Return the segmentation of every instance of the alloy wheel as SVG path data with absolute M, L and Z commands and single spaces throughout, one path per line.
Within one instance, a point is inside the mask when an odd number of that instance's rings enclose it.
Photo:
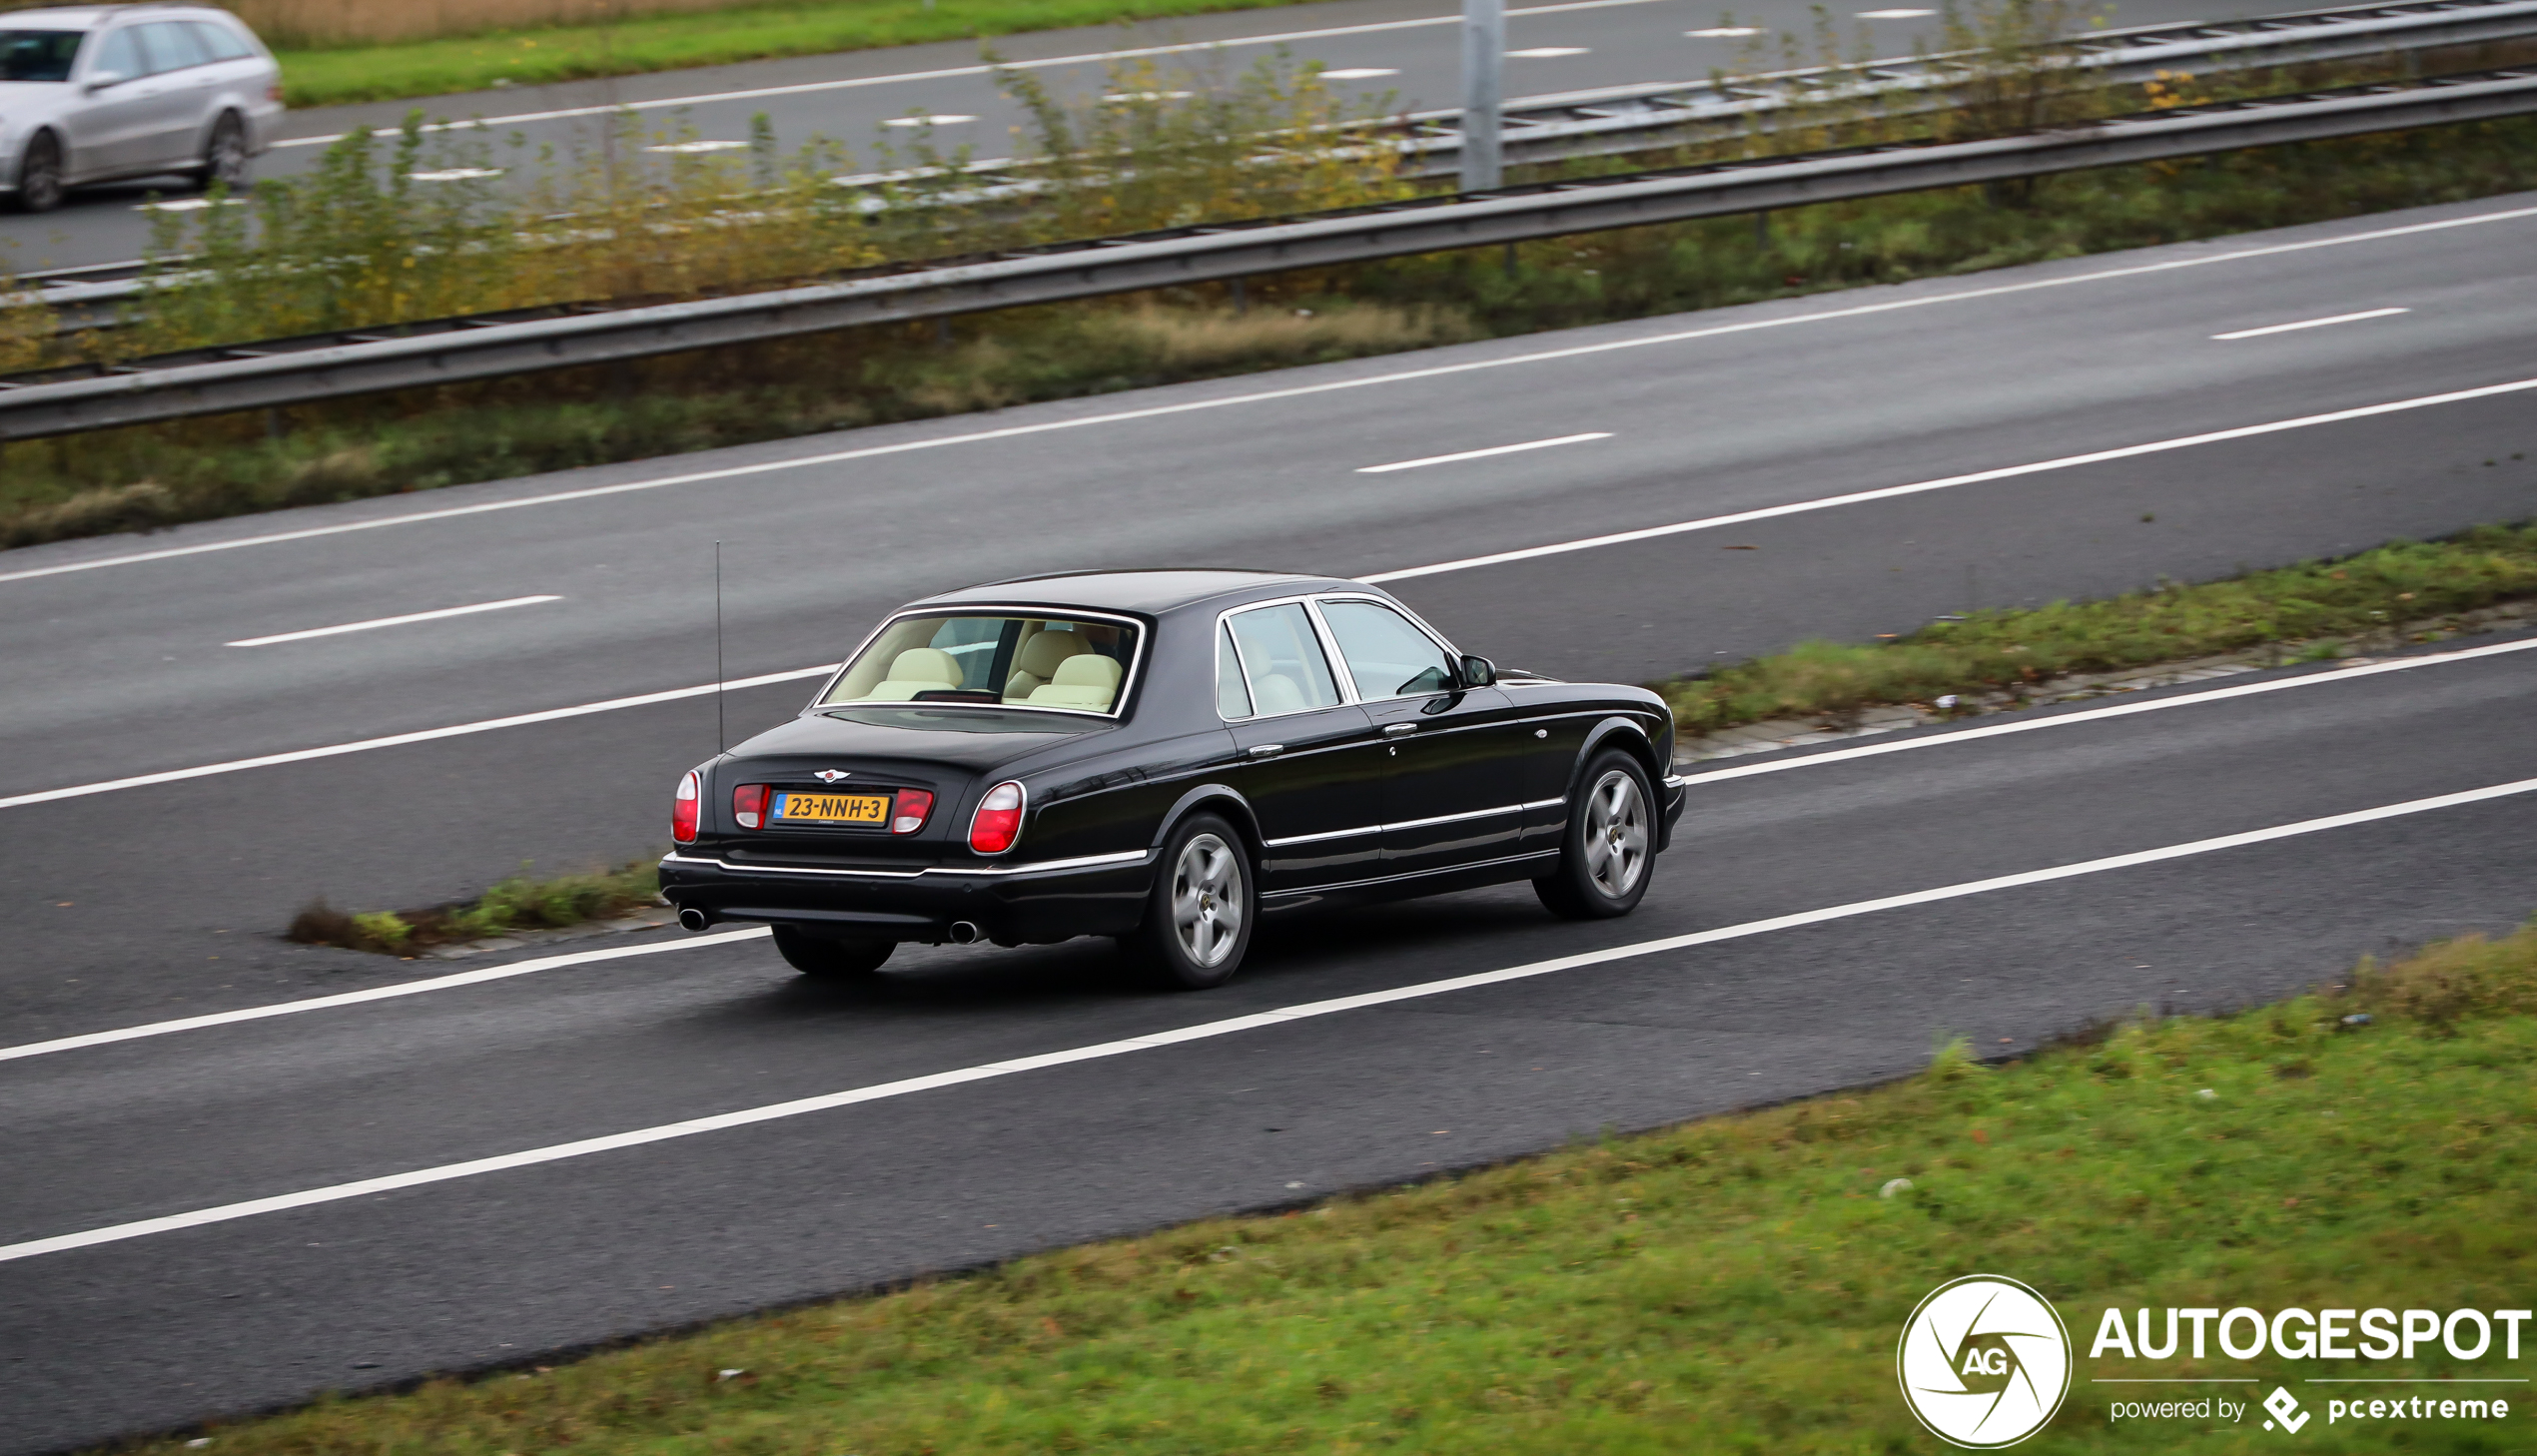
M 249 161 L 244 130 L 235 116 L 224 115 L 215 127 L 206 152 L 203 180 L 204 186 L 222 185 L 235 189 L 245 181 Z
M 1181 950 L 1196 967 L 1211 968 L 1221 964 L 1234 952 L 1243 928 L 1244 892 L 1240 855 L 1224 840 L 1211 832 L 1194 835 L 1182 849 L 1175 867 L 1172 889 L 1173 918 Z
M 1616 901 L 1629 895 L 1645 871 L 1649 841 L 1645 803 L 1634 777 L 1616 768 L 1603 774 L 1587 800 L 1583 847 L 1587 874 L 1601 894 Z
M 61 203 L 63 195 L 61 156 L 59 144 L 50 133 L 40 133 L 29 141 L 20 166 L 17 200 L 21 209 L 31 213 L 49 211 Z

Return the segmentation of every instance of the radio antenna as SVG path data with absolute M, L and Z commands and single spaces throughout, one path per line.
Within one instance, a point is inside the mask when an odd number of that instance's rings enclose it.
M 727 741 L 724 709 L 725 687 L 722 612 L 722 541 L 714 542 L 714 614 L 716 667 L 715 700 L 717 723 L 717 759 L 724 752 Z

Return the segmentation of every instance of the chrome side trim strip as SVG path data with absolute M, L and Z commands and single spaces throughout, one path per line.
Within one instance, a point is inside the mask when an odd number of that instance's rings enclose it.
M 1517 855 L 1325 885 L 1264 893 L 1262 901 L 1311 895 L 1496 866 L 1546 858 L 1556 858 L 1561 852 L 1555 849 Z
M 876 880 L 909 880 L 931 875 L 947 876 L 996 877 L 1071 871 L 1146 862 L 1152 855 L 1151 849 L 1009 866 L 932 866 L 909 871 L 865 870 L 765 865 L 736 866 L 719 859 L 668 854 L 661 863 L 678 863 L 706 866 L 736 875 L 789 875 Z
M 1378 833 L 1386 827 L 1378 824 L 1361 827 L 1265 841 L 1265 846 L 1271 849 L 1318 842 L 1355 837 Z
M 1518 807 L 1526 811 L 1562 806 L 1567 800 L 1562 796 L 1554 798 L 1526 803 Z
M 1267 848 L 1277 848 L 1361 836 L 1378 833 L 1419 828 L 1522 812 L 1531 809 L 1553 806 L 1564 803 L 1564 799 L 1553 799 L 1530 804 L 1510 805 L 1404 822 L 1373 825 L 1264 841 Z
M 1380 827 L 1386 831 L 1413 829 L 1522 812 L 1524 805 L 1506 805 L 1480 810 L 1384 825 Z

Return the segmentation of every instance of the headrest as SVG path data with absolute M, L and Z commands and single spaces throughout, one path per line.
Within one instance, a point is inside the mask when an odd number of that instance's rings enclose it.
M 1303 694 L 1290 677 L 1282 673 L 1268 673 L 1257 682 L 1258 711 L 1265 716 L 1300 710 L 1307 705 Z
M 893 660 L 889 676 L 892 681 L 919 681 L 940 682 L 952 688 L 963 683 L 966 675 L 957 659 L 947 652 L 936 648 L 914 648 L 902 652 Z
M 1124 669 L 1118 661 L 1103 655 L 1088 653 L 1068 658 L 1059 665 L 1052 680 L 1054 685 L 1115 689 L 1124 676 Z
M 1016 670 L 1030 673 L 1041 679 L 1050 679 L 1062 662 L 1091 650 L 1085 639 L 1079 634 L 1069 631 L 1042 631 L 1024 642 L 1017 655 L 1015 663 Z

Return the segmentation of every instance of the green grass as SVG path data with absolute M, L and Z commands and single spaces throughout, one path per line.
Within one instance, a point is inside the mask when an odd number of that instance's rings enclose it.
M 301 911 L 286 934 L 292 941 L 403 956 L 437 945 L 461 943 L 519 930 L 556 929 L 623 915 L 657 901 L 658 870 L 654 861 L 642 858 L 616 869 L 535 880 L 524 874 L 496 883 L 474 900 L 400 912 L 342 912 L 320 900 Z
M 2537 1251 L 2537 930 L 2493 942 L 2456 941 L 2381 972 L 2364 964 L 2339 990 L 2215 1020 L 2148 1020 L 1993 1070 L 1953 1046 L 1907 1083 L 1637 1135 L 1277 1216 L 1223 1219 L 1022 1259 L 992 1271 L 725 1325 L 556 1367 L 317 1407 L 219 1430 L 214 1449 L 232 1453 L 841 1453 L 1540 1452 L 1909 1452 L 1942 1449 L 1915 1426 L 1894 1389 L 1894 1343 L 1913 1303 L 1940 1282 L 1973 1269 L 2016 1275 L 2053 1298 L 2083 1344 L 2107 1306 L 2526 1307 Z M 2084 1377 L 2035 1450 L 2256 1451 L 2277 1435 L 2176 1423 L 2112 1426 L 2086 1376 L 2139 1373 L 2111 1358 Z M 2522 1450 L 2520 1430 L 2429 1423 L 2405 1431 L 2415 1451 Z M 2297 1450 L 2389 1450 L 2387 1429 L 2317 1420 Z M 2302 1368 L 2219 1360 L 2162 1362 L 2158 1373 L 2297 1377 Z M 2374 1363 L 2370 1374 L 2496 1373 L 2495 1360 L 2461 1373 L 2434 1344 L 2419 1361 Z
M 642 16 L 604 25 L 539 28 L 444 39 L 334 48 L 278 49 L 288 105 L 302 107 L 431 96 L 485 89 L 503 83 L 526 85 L 790 56 L 808 55 L 1273 6 L 1288 0 L 939 0 L 929 8 L 918 0 L 827 0 L 823 3 L 757 5 L 701 12 Z
M 1658 685 L 1686 734 L 1787 716 L 1843 712 L 1875 704 L 1926 703 L 1944 694 L 2038 687 L 2061 675 L 2137 667 L 2266 645 L 2435 624 L 2457 613 L 2537 594 L 2537 524 L 2481 527 L 2435 543 L 2400 542 L 2339 559 L 2080 603 L 2058 601 L 2042 608 L 1985 610 L 1871 647 L 1818 640 L 1704 675 Z

